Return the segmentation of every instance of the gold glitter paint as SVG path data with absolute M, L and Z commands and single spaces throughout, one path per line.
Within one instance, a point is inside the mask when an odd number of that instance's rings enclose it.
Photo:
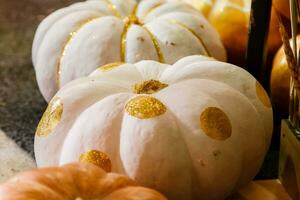
M 146 12 L 142 17 L 142 19 L 144 19 L 151 13 L 158 8 L 164 4 L 165 3 L 159 3 L 155 5 Z
M 121 15 L 116 6 L 116 5 L 113 4 L 112 0 L 106 0 L 107 3 L 109 8 L 114 16 L 119 17 L 117 18 L 121 18 Z
M 139 94 L 152 94 L 157 92 L 167 87 L 168 85 L 157 80 L 149 80 L 144 82 L 140 84 L 135 84 L 134 87 L 134 93 Z
M 93 17 L 95 18 L 90 18 L 79 23 L 71 33 L 69 33 L 69 35 L 62 49 L 61 54 L 56 67 L 56 82 L 59 89 L 61 85 L 60 81 L 61 69 L 61 64 L 63 59 L 66 54 L 66 51 L 71 42 L 74 38 L 74 37 L 83 26 L 98 18 L 99 17 Z
M 121 48 L 120 56 L 121 54 L 121 61 L 124 62 L 125 62 L 126 51 L 126 47 L 127 37 L 128 29 L 130 28 L 131 24 L 130 20 L 126 20 L 125 23 L 123 31 L 121 35 L 121 45 L 120 50 Z
M 107 172 L 111 172 L 112 168 L 112 164 L 110 159 L 109 156 L 102 152 L 97 150 L 91 150 L 81 155 L 79 159 L 80 162 L 84 162 L 93 164 L 99 167 L 100 167 Z
M 59 123 L 61 119 L 63 112 L 63 105 L 60 98 L 58 97 L 54 97 L 50 102 L 39 123 L 36 131 L 36 135 L 41 137 L 46 136 L 47 136 L 52 133 L 55 128 Z
M 207 56 L 212 57 L 207 47 L 201 37 L 201 36 L 198 35 L 195 31 L 183 24 L 175 20 L 168 20 L 169 22 L 178 26 L 192 34 L 195 38 L 196 37 L 203 47 L 204 47 L 205 53 Z
M 118 67 L 124 64 L 123 62 L 114 62 L 116 63 L 111 63 L 100 67 L 97 69 L 103 72 L 107 72 L 112 70 L 113 69 Z
M 258 81 L 256 81 L 256 93 L 258 97 L 263 104 L 265 106 L 269 108 L 272 106 L 269 98 L 268 95 L 264 89 Z
M 164 63 L 165 63 L 165 59 L 161 49 L 158 41 L 151 31 L 145 26 L 143 26 L 144 30 L 148 33 L 151 39 L 156 50 L 159 61 L 159 62 Z
M 232 128 L 230 120 L 226 114 L 220 109 L 216 107 L 208 107 L 201 113 L 200 118 L 200 126 L 201 128 L 207 136 L 213 139 L 223 141 L 227 139 L 231 136 L 232 132 Z
M 151 96 L 137 96 L 129 101 L 125 107 L 126 112 L 131 116 L 141 119 L 148 119 L 156 117 L 161 115 L 165 113 L 167 110 L 166 106 L 157 99 Z
M 121 34 L 121 43 L 120 48 L 121 52 L 120 53 L 121 57 L 121 61 L 124 62 L 125 62 L 126 50 L 127 34 L 129 29 L 132 24 L 136 24 L 141 25 L 141 22 L 139 20 L 136 15 L 137 9 L 139 5 L 138 3 L 134 8 L 132 12 L 129 16 L 124 19 L 124 28 L 122 33 Z

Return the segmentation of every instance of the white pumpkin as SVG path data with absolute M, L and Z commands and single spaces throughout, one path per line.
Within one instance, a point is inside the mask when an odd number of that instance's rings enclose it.
M 210 56 L 223 61 L 226 61 L 226 53 L 217 33 L 202 15 L 189 5 L 184 3 L 166 3 L 165 0 L 144 0 L 137 4 L 135 0 L 92 0 L 81 3 L 77 3 L 69 7 L 56 11 L 44 20 L 39 27 L 35 36 L 32 53 L 38 84 L 41 92 L 48 102 L 60 87 L 74 79 L 88 75 L 97 68 L 102 65 L 114 62 L 124 62 L 133 63 L 143 60 L 154 60 L 172 64 L 182 57 L 200 54 Z
M 217 61 L 201 56 L 192 56 L 181 59 L 172 66 L 152 61 L 144 61 L 134 64 L 111 64 L 100 68 L 89 77 L 78 79 L 68 84 L 59 91 L 50 103 L 37 129 L 35 141 L 35 155 L 39 167 L 59 165 L 76 161 L 83 157 L 89 157 L 90 152 L 100 151 L 106 154 L 112 162 L 112 171 L 125 174 L 137 181 L 141 184 L 158 190 L 173 200 L 187 200 L 198 199 L 219 200 L 224 198 L 233 191 L 251 180 L 259 170 L 269 146 L 272 130 L 272 111 L 269 99 L 266 93 L 259 83 L 246 71 L 233 65 Z M 95 160 L 102 160 L 94 156 Z

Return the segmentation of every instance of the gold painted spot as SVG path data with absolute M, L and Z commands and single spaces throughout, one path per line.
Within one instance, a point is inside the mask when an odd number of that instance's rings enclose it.
M 203 40 L 195 31 L 183 24 L 175 20 L 169 20 L 169 22 L 178 26 L 190 33 L 196 38 L 197 38 L 197 39 L 203 47 L 205 51 L 206 56 L 211 57 L 212 57 L 212 56 L 209 51 L 207 46 L 205 44 Z
M 49 104 L 40 121 L 37 128 L 36 132 L 37 136 L 38 136 L 42 137 L 47 136 L 52 133 L 55 128 L 59 123 L 61 119 L 63 112 L 63 105 L 60 98 L 58 97 L 54 97 Z
M 111 70 L 120 66 L 124 64 L 123 62 L 117 62 L 115 63 L 111 63 L 100 67 L 97 69 L 103 72 L 106 72 L 111 71 Z
M 200 118 L 200 125 L 201 129 L 205 132 L 206 135 L 213 139 L 218 140 L 222 140 L 222 141 L 227 139 L 231 136 L 232 132 L 232 128 L 230 120 L 226 114 L 220 109 L 215 107 L 208 107 L 201 113 Z
M 258 97 L 263 104 L 265 106 L 269 108 L 272 106 L 268 95 L 262 86 L 257 80 L 256 82 L 256 93 Z
M 107 172 L 111 172 L 112 168 L 112 164 L 110 159 L 109 156 L 102 152 L 97 150 L 91 150 L 81 155 L 79 159 L 80 162 L 85 162 L 93 164 L 99 167 L 100 167 Z
M 166 106 L 157 99 L 153 97 L 149 96 L 137 96 L 129 101 L 126 106 L 125 109 L 128 114 L 134 117 L 141 119 L 147 119 L 156 117 L 165 113 L 167 110 Z
M 159 82 L 161 81 L 155 80 L 150 80 L 143 82 L 144 83 L 134 85 L 134 93 L 137 94 L 152 94 L 158 92 L 158 91 L 163 89 L 167 87 L 169 85 Z

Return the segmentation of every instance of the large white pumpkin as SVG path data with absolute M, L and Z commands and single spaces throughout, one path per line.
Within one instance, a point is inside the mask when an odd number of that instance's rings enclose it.
M 202 15 L 189 5 L 184 3 L 165 3 L 165 0 L 144 0 L 137 4 L 135 0 L 92 0 L 75 4 L 69 7 L 58 10 L 46 18 L 40 25 L 36 33 L 33 45 L 32 57 L 35 68 L 38 84 L 41 91 L 46 100 L 49 101 L 60 87 L 74 79 L 88 75 L 97 68 L 102 65 L 114 62 L 122 62 L 133 63 L 143 60 L 155 60 L 164 63 L 172 64 L 182 57 L 199 54 L 204 55 L 211 56 L 222 61 L 226 61 L 226 53 L 217 33 Z
M 78 79 L 68 84 L 59 91 L 50 103 L 37 129 L 35 141 L 35 153 L 38 166 L 42 167 L 63 164 L 76 161 L 83 157 L 102 162 L 101 157 L 97 157 L 97 151 L 104 153 L 109 157 L 112 163 L 112 171 L 125 174 L 142 184 L 160 191 L 172 200 L 189 200 L 196 199 L 220 200 L 252 179 L 258 172 L 268 148 L 272 131 L 272 111 L 269 99 L 266 93 L 259 83 L 247 72 L 239 67 L 200 56 L 192 56 L 180 60 L 172 66 L 152 61 L 144 61 L 134 64 L 111 64 L 100 68 L 89 77 Z

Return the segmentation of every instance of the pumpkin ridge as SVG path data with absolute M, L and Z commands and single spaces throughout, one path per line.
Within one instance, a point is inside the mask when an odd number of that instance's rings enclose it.
M 103 72 L 106 72 L 118 67 L 126 63 L 120 62 L 114 62 L 116 63 L 112 63 L 108 64 L 98 67 L 98 71 L 99 70 Z
M 107 2 L 108 7 L 111 11 L 113 15 L 119 18 L 121 18 L 121 14 L 120 13 L 116 7 L 117 6 L 113 4 L 112 0 L 106 0 L 106 4 Z
M 141 18 L 144 19 L 151 13 L 155 10 L 157 9 L 165 3 L 159 3 L 155 5 L 146 12 Z
M 120 47 L 121 53 L 120 51 L 121 58 L 121 62 L 125 62 L 126 58 L 125 60 L 126 49 L 127 35 L 128 31 L 132 24 L 138 24 L 138 25 L 142 24 L 139 20 L 137 16 L 136 15 L 137 10 L 139 5 L 139 3 L 137 3 L 132 11 L 132 13 L 124 19 L 124 28 L 122 33 L 121 34 L 121 42 Z
M 48 171 L 49 169 L 53 170 L 54 175 L 59 173 L 59 167 L 54 166 L 52 167 L 45 168 L 39 169 L 34 169 L 31 171 L 27 171 L 19 173 L 18 180 L 13 177 L 7 181 L 7 184 L 14 184 L 12 185 L 18 184 L 35 185 L 42 188 L 53 195 L 57 196 L 56 193 L 59 192 L 59 197 L 69 198 L 68 197 L 68 195 L 63 188 L 62 190 L 61 187 L 57 186 L 55 177 L 51 176 L 46 177 L 47 181 L 40 181 L 43 179 L 42 176 L 48 175 Z M 64 174 L 69 174 L 69 171 L 65 171 Z M 29 178 L 30 176 L 32 177 L 33 176 L 35 178 Z M 55 185 L 55 187 L 52 186 Z
M 165 63 L 165 59 L 161 49 L 159 43 L 157 39 L 154 35 L 146 26 L 142 26 L 143 29 L 147 32 L 151 39 L 156 50 L 158 58 L 160 63 Z
M 112 163 L 112 168 L 118 166 L 118 171 L 123 171 L 124 173 L 123 165 L 121 161 L 120 149 L 119 146 L 121 142 L 121 135 L 123 124 L 125 110 L 124 109 L 126 105 L 126 102 L 132 98 L 132 94 L 127 92 L 121 92 L 119 93 L 113 93 L 106 96 L 102 98 L 100 98 L 96 101 L 84 109 L 81 113 L 83 113 L 90 110 L 92 107 L 101 102 L 106 101 L 106 99 L 110 98 L 111 99 L 121 95 L 127 94 L 129 96 L 125 98 L 125 100 L 121 103 L 120 107 L 124 108 L 119 110 L 121 111 L 115 116 L 120 116 L 120 120 L 116 123 L 113 125 L 119 127 L 119 128 L 116 132 L 117 138 L 115 138 L 115 143 L 117 143 L 116 147 L 116 151 L 114 151 L 114 153 L 109 155 L 110 160 L 116 162 Z M 61 157 L 64 153 L 63 148 L 68 140 L 68 137 L 72 137 L 72 133 L 71 131 L 73 127 L 73 125 L 69 130 L 62 143 L 62 147 L 59 152 L 59 153 Z M 80 115 L 79 114 L 77 118 L 75 121 L 79 119 Z M 80 154 L 78 158 L 80 162 L 80 160 L 80 156 L 83 154 Z M 108 153 L 104 153 L 107 155 L 108 157 Z M 88 163 L 86 162 L 81 162 L 82 163 Z M 94 149 L 89 149 L 92 150 L 96 150 Z M 81 152 L 84 153 L 88 153 L 86 152 Z M 82 161 L 86 161 L 88 160 L 84 160 Z M 103 168 L 102 169 L 105 171 Z
M 125 22 L 123 32 L 121 34 L 121 42 L 120 47 L 121 53 L 120 51 L 121 58 L 121 62 L 125 62 L 126 46 L 126 40 L 128 29 L 130 28 L 131 24 L 132 23 L 128 20 L 129 21 Z
M 191 185 L 194 186 L 192 185 L 194 184 L 199 185 L 198 180 L 198 179 L 194 177 L 196 177 L 198 176 L 196 172 L 196 167 L 193 160 L 191 156 L 191 153 L 187 143 L 186 139 L 182 133 L 183 131 L 181 130 L 185 129 L 189 129 L 187 128 L 185 128 L 184 124 L 180 122 L 180 121 L 174 113 L 172 109 L 173 108 L 168 107 L 168 110 L 171 116 L 174 117 L 175 120 L 174 121 L 177 127 L 178 127 L 179 133 L 179 137 L 182 138 L 183 143 L 186 150 L 188 159 L 190 163 L 191 169 L 189 169 L 190 179 L 192 183 Z M 192 189 L 190 190 L 194 190 L 194 187 L 192 187 Z M 193 198 L 191 199 L 197 198 L 193 196 Z
M 61 69 L 61 64 L 64 57 L 66 53 L 66 51 L 68 47 L 74 38 L 75 36 L 79 31 L 82 28 L 87 24 L 101 17 L 93 17 L 84 20 L 78 23 L 72 32 L 70 32 L 68 38 L 67 38 L 65 43 L 61 51 L 60 58 L 59 56 L 56 68 L 56 83 L 58 88 L 60 88 L 61 85 L 60 81 Z
M 53 190 L 49 185 L 42 183 L 40 183 L 35 180 L 24 180 L 24 179 L 20 181 L 15 181 L 12 179 L 13 180 L 8 180 L 8 182 L 3 184 L 3 186 L 11 187 L 14 188 L 18 183 L 18 187 L 21 188 L 22 188 L 23 184 L 25 186 L 30 185 L 34 188 L 39 188 L 39 190 L 43 189 L 43 192 L 46 192 L 47 196 L 48 196 L 50 192 L 51 197 L 59 197 L 60 200 L 63 196 L 63 198 L 67 198 L 66 194 L 57 194 L 57 190 L 56 192 L 54 188 Z M 46 198 L 45 197 L 40 191 L 39 194 L 39 195 L 43 195 L 42 197 Z M 28 190 L 26 190 L 23 192 L 28 192 Z M 17 190 L 21 192 L 23 191 L 21 190 Z M 58 192 L 63 192 L 63 190 L 62 190 Z
M 212 56 L 209 51 L 207 46 L 205 44 L 201 37 L 193 30 L 187 26 L 180 22 L 176 20 L 166 20 L 169 22 L 178 26 L 179 27 L 180 27 L 190 33 L 195 37 L 197 38 L 197 39 L 203 47 L 205 51 L 205 54 L 210 57 L 212 57 Z

